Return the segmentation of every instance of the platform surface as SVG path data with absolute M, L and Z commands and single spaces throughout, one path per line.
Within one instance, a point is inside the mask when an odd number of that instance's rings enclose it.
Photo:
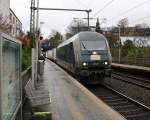
M 69 75 L 67 73 L 54 63 L 49 60 L 46 60 L 45 65 L 43 78 L 45 83 L 47 86 L 50 92 L 50 95 L 52 102 L 50 106 L 50 108 L 46 108 L 46 106 L 45 105 L 45 109 L 50 109 L 50 112 L 51 110 L 53 114 L 52 116 L 52 120 L 125 120 L 123 117 L 113 110 L 106 105 L 100 100 L 90 92 L 73 78 Z

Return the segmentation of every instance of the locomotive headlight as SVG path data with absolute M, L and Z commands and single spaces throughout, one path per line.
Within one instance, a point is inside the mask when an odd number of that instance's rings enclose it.
M 85 62 L 84 61 L 82 65 L 84 66 L 87 66 L 87 63 Z
M 106 61 L 103 63 L 106 65 L 108 65 L 108 62 Z
M 93 51 L 92 54 L 95 55 L 98 53 L 95 51 Z

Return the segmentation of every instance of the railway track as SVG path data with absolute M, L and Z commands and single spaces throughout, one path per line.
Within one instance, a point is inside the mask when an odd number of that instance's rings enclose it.
M 142 78 L 138 77 L 128 74 L 121 73 L 117 72 L 113 72 L 112 77 L 112 78 L 126 82 L 134 85 L 139 86 L 143 88 L 150 89 L 150 80 L 146 79 L 147 78 Z
M 128 120 L 150 120 L 150 108 L 130 98 L 118 92 L 107 86 L 101 85 L 94 86 L 90 85 L 91 86 L 87 85 L 89 86 L 85 86 L 99 98 L 111 107 L 117 111 Z

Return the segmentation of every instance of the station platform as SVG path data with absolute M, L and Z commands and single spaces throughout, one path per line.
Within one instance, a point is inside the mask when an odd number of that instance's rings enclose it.
M 100 100 L 83 86 L 77 81 L 72 77 L 69 75 L 62 69 L 54 63 L 49 60 L 46 60 L 45 63 L 44 70 L 43 81 L 47 86 L 48 91 L 49 89 L 51 100 L 52 101 L 50 105 L 51 106 L 45 106 L 42 108 L 40 109 L 44 109 L 52 112 L 52 120 L 125 120 L 125 118 L 115 111 L 108 106 Z
M 112 68 L 119 68 L 124 69 L 131 70 L 139 72 L 150 73 L 150 67 L 138 66 L 134 65 L 120 64 L 116 63 L 112 63 Z

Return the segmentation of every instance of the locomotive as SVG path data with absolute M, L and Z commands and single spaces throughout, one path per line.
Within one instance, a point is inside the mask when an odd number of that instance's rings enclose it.
M 79 77 L 81 82 L 94 83 L 100 82 L 103 78 L 107 76 L 111 76 L 111 65 L 112 59 L 108 43 L 107 39 L 101 34 L 96 32 L 80 32 L 69 39 L 60 44 L 57 48 L 51 51 L 51 55 L 49 50 L 48 55 L 48 57 L 54 60 L 61 66 L 65 69 L 70 72 L 74 75 Z M 54 54 L 55 52 L 55 56 Z

